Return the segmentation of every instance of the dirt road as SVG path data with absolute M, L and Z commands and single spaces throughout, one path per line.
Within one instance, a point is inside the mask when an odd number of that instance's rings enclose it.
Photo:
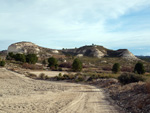
M 103 92 L 104 91 L 93 86 L 77 84 L 69 83 L 61 83 L 46 81 L 39 80 L 35 80 L 28 78 L 23 75 L 18 74 L 7 70 L 5 69 L 0 69 L 0 113 L 116 113 L 120 112 L 115 109 L 114 105 L 109 102 L 111 99 L 106 96 Z

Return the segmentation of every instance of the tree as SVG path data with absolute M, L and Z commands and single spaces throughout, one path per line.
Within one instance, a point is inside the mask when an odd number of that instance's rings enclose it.
M 72 65 L 72 69 L 75 71 L 82 71 L 82 66 L 83 68 L 82 63 L 77 57 L 76 60 L 75 58 Z
M 13 52 L 9 52 L 6 58 L 7 60 L 11 60 L 14 59 L 15 56 Z
M 58 65 L 57 63 L 57 59 L 53 57 L 50 57 L 48 60 L 48 64 L 49 62 L 48 66 L 52 69 L 53 68 L 57 69 Z
M 145 73 L 145 69 L 144 68 L 143 63 L 139 62 L 135 65 L 134 72 L 140 74 L 144 74 Z
M 26 62 L 27 62 L 31 64 L 35 64 L 38 60 L 38 56 L 37 58 L 36 54 L 30 54 L 26 55 Z
M 120 64 L 119 63 L 115 63 L 113 66 L 112 71 L 114 73 L 118 73 L 120 70 Z
M 4 67 L 5 65 L 5 61 L 3 60 L 1 61 L 0 62 L 0 66 Z
M 24 54 L 19 54 L 19 53 L 15 55 L 12 56 L 14 57 L 16 61 L 25 62 L 26 62 L 26 58 Z

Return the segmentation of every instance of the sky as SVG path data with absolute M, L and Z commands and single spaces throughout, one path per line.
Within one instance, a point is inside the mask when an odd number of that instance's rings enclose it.
M 54 49 L 71 48 L 79 47 L 92 44 L 101 45 L 109 49 L 115 49 L 113 50 L 122 49 L 129 49 L 133 54 L 138 55 L 150 55 L 150 0 L 0 0 L 0 50 L 4 50 L 8 48 L 9 45 L 16 42 L 25 41 L 29 41 L 41 46 Z

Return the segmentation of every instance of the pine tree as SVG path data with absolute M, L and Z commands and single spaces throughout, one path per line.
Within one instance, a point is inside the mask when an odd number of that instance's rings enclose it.
M 77 58 L 75 59 L 74 60 L 74 61 L 72 65 L 72 69 L 75 71 L 82 71 L 82 62 Z

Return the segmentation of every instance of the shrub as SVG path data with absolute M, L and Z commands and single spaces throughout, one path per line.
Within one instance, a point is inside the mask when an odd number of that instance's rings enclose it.
M 31 64 L 25 63 L 21 66 L 24 68 L 34 70 L 43 70 L 43 66 L 39 65 Z
M 16 61 L 25 62 L 26 62 L 26 58 L 24 54 L 19 54 L 19 53 L 15 55 L 13 55 L 13 56 Z
M 67 74 L 65 74 L 63 75 L 64 79 L 68 80 L 69 79 L 69 75 Z
M 70 68 L 72 67 L 71 63 L 67 62 L 63 62 L 65 63 L 61 63 L 59 66 L 59 67 Z
M 113 69 L 109 66 L 106 66 L 101 68 L 105 71 L 111 71 Z
M 6 58 L 7 60 L 11 60 L 14 59 L 14 53 L 13 52 L 9 52 Z
M 71 74 L 66 74 L 62 75 L 60 72 L 58 76 L 56 76 L 56 80 L 71 80 L 75 79 L 76 76 Z
M 139 62 L 135 65 L 134 72 L 140 74 L 144 74 L 145 73 L 145 69 L 144 68 L 143 63 Z
M 1 61 L 0 62 L 0 66 L 4 67 L 5 65 L 5 61 L 3 60 Z
M 49 62 L 48 66 L 52 69 L 57 69 L 58 65 L 57 62 L 59 62 L 55 59 L 57 58 L 51 57 L 48 59 L 48 64 Z
M 8 57 L 9 56 L 12 58 L 14 58 L 14 54 L 15 53 L 12 52 L 8 53 Z
M 132 73 L 125 73 L 121 74 L 118 78 L 118 81 L 119 79 L 120 83 L 125 84 L 127 84 L 135 82 L 144 81 L 145 80 L 141 75 L 137 75 Z
M 78 82 L 84 81 L 84 76 L 80 75 L 79 75 L 75 81 Z
M 82 71 L 82 62 L 77 58 L 76 58 L 73 63 L 72 65 L 72 69 L 75 71 Z
M 43 73 L 42 72 L 39 76 L 39 78 L 44 80 L 48 79 L 48 76 Z
M 58 80 L 64 80 L 64 76 L 63 78 L 62 73 L 59 73 L 58 77 L 57 75 L 56 78 Z
M 37 78 L 37 75 L 36 75 L 32 73 L 27 73 L 27 77 L 35 79 L 33 78 Z
M 121 71 L 124 72 L 133 72 L 134 68 L 133 67 L 129 67 L 125 66 L 121 68 Z
M 113 66 L 112 71 L 114 73 L 118 73 L 120 70 L 120 64 L 119 63 L 115 63 Z
M 29 54 L 27 55 L 26 56 L 26 62 L 30 64 L 35 64 L 38 60 L 38 56 L 37 58 L 36 54 Z

